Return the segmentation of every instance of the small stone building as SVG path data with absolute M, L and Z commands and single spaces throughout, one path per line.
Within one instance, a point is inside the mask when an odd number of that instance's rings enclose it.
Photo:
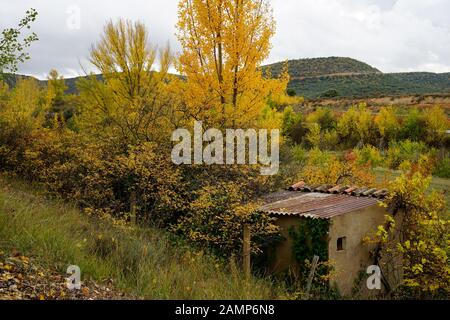
M 293 249 L 293 240 L 290 231 L 301 223 L 302 219 L 326 219 L 330 221 L 325 241 L 328 245 L 328 260 L 334 268 L 334 276 L 331 285 L 335 285 L 342 295 L 350 295 L 357 284 L 356 280 L 362 272 L 366 272 L 367 267 L 374 264 L 370 251 L 374 249 L 363 242 L 363 238 L 376 230 L 378 226 L 383 224 L 386 210 L 379 206 L 378 202 L 387 195 L 387 190 L 381 190 L 338 185 L 334 186 L 326 185 L 308 186 L 303 182 L 299 182 L 287 190 L 268 195 L 264 200 L 266 204 L 260 208 L 260 212 L 265 212 L 277 217 L 277 223 L 284 239 L 274 249 L 269 269 L 275 274 L 290 271 L 295 271 L 298 267 L 298 263 L 294 256 Z M 364 281 L 360 286 L 366 286 Z M 363 292 L 366 288 L 360 288 Z

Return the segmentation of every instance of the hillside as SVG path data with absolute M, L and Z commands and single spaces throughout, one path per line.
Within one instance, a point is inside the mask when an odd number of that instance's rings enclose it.
M 30 76 L 20 75 L 7 74 L 9 73 L 1 75 L 0 76 L 0 80 L 2 80 L 11 88 L 13 88 L 16 84 L 19 79 L 21 79 L 34 78 Z M 41 83 L 45 84 L 46 82 L 47 81 L 43 81 L 37 80 Z
M 65 83 L 68 89 L 67 89 L 66 93 L 72 94 L 76 94 L 78 92 L 77 87 L 77 81 L 86 77 L 77 77 L 75 78 L 66 79 L 65 82 Z M 102 80 L 103 79 L 102 75 L 96 75 L 96 77 L 98 80 Z
M 351 58 L 329 57 L 331 58 L 319 58 L 292 60 L 288 61 L 289 71 L 291 78 L 288 88 L 293 89 L 296 93 L 309 99 L 328 98 L 371 98 L 389 96 L 450 94 L 450 73 L 444 73 L 440 74 L 424 72 L 396 73 L 383 73 L 377 69 L 367 64 Z M 67 93 L 77 94 L 76 83 L 81 77 L 66 79 Z M 270 67 L 273 76 L 279 75 L 285 63 L 280 62 L 263 67 L 263 69 Z M 20 76 L 5 75 L 6 82 L 12 87 Z M 40 81 L 44 86 L 47 81 Z M 99 80 L 102 75 L 98 75 Z
M 351 58 L 330 57 L 326 58 L 301 59 L 288 61 L 291 80 L 288 87 L 300 95 L 310 99 L 339 97 L 346 98 L 362 98 L 386 96 L 417 95 L 450 93 L 450 73 L 439 74 L 424 72 L 398 73 L 383 73 L 377 69 L 367 64 Z M 279 75 L 284 65 L 283 61 L 269 66 L 274 76 Z
M 66 93 L 69 94 L 77 94 L 77 89 L 76 85 L 77 81 L 86 77 L 80 76 L 82 77 L 69 78 L 65 79 L 65 83 L 67 87 Z M 18 80 L 22 78 L 34 78 L 30 76 L 20 75 L 4 74 L 3 76 L 3 80 L 7 83 L 10 88 L 14 87 Z M 40 85 L 45 86 L 47 82 L 46 80 L 36 80 L 38 81 Z M 102 75 L 97 75 L 97 78 L 100 79 L 102 78 Z
M 288 61 L 289 65 L 289 73 L 292 78 L 300 78 L 311 77 L 335 74 L 333 75 L 344 74 L 365 74 L 367 73 L 372 74 L 381 73 L 378 69 L 374 68 L 367 64 L 351 58 L 337 57 L 330 57 L 328 58 L 313 58 L 293 60 Z M 284 66 L 284 62 L 279 62 L 274 64 L 268 65 L 273 75 L 276 76 L 280 74 Z
M 312 99 L 324 97 L 332 97 L 355 98 L 363 98 L 387 96 L 418 95 L 424 95 L 450 93 L 450 73 L 439 74 L 420 72 L 415 72 L 411 73 L 373 74 L 359 74 L 335 76 L 335 75 L 315 77 L 292 79 L 288 87 L 292 89 L 299 95 Z

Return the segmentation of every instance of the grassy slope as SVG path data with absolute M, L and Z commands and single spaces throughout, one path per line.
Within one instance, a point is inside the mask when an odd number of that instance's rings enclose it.
M 208 255 L 194 251 L 181 244 L 176 246 L 163 231 L 155 229 L 132 229 L 128 227 L 114 225 L 110 220 L 101 220 L 90 218 L 81 213 L 77 209 L 59 201 L 47 200 L 37 189 L 31 188 L 24 183 L 9 179 L 0 176 L 0 251 L 16 250 L 22 253 L 33 257 L 47 267 L 55 268 L 64 272 L 68 265 L 74 264 L 81 267 L 82 277 L 100 281 L 111 279 L 117 288 L 131 294 L 151 299 L 262 299 L 277 298 L 278 292 L 269 281 L 255 279 L 246 282 L 236 268 L 226 271 L 224 265 Z
M 362 98 L 367 97 L 390 96 L 425 94 L 437 94 L 450 92 L 450 74 L 445 74 L 423 73 L 417 72 L 415 73 L 377 74 L 370 74 L 330 76 L 324 76 L 300 79 L 294 79 L 289 83 L 289 87 L 295 90 L 297 94 L 310 98 L 319 98 L 326 90 L 334 89 L 338 91 L 340 97 L 351 97 Z

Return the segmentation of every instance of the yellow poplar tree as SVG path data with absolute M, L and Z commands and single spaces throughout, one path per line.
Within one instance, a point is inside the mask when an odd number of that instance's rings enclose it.
M 395 139 L 397 133 L 398 133 L 400 125 L 394 107 L 383 107 L 380 111 L 375 118 L 375 122 L 382 137 L 388 139 L 388 140 Z
M 149 44 L 148 37 L 148 31 L 143 23 L 119 19 L 117 22 L 110 22 L 105 26 L 102 38 L 91 50 L 90 61 L 102 73 L 103 81 L 99 81 L 94 75 L 87 81 L 79 83 L 83 104 L 82 114 L 77 121 L 79 126 L 91 131 L 96 135 L 102 135 L 105 141 L 112 138 L 124 146 L 135 145 L 145 142 L 153 142 L 161 140 L 170 141 L 165 135 L 171 127 L 175 127 L 174 123 L 179 115 L 176 110 L 178 103 L 178 96 L 173 92 L 172 83 L 178 79 L 174 76 L 168 73 L 173 59 L 169 47 L 159 50 Z M 159 69 L 155 70 L 158 62 Z
M 435 106 L 431 109 L 426 111 L 425 116 L 425 121 L 427 129 L 427 133 L 426 140 L 429 144 L 439 147 L 441 147 L 445 139 L 446 134 L 446 130 L 449 128 L 450 122 L 445 112 L 440 106 Z
M 10 97 L 7 107 L 3 110 L 2 117 L 6 120 L 10 121 L 10 124 L 23 125 L 27 124 L 31 127 L 37 126 L 41 124 L 43 115 L 44 113 L 42 109 L 42 92 L 37 81 L 31 78 L 26 79 L 20 79 L 15 87 L 12 91 Z
M 373 125 L 373 118 L 365 103 L 361 103 L 351 107 L 342 115 L 337 124 L 337 130 L 342 140 L 354 145 L 358 143 L 364 145 L 370 139 L 372 130 L 371 129 Z
M 181 74 L 186 77 L 184 100 L 192 117 L 199 120 L 203 120 L 206 124 L 221 127 L 242 127 L 256 125 L 257 119 L 268 98 L 272 95 L 277 95 L 285 91 L 288 79 L 287 71 L 278 79 L 272 79 L 269 71 L 265 75 L 260 67 L 262 62 L 267 58 L 271 48 L 270 40 L 275 31 L 275 24 L 270 6 L 266 0 L 181 0 L 179 4 L 178 37 L 183 49 L 178 61 L 178 68 Z
M 64 94 L 67 88 L 65 84 L 64 77 L 58 73 L 58 71 L 54 69 L 51 69 L 48 76 L 47 87 L 47 92 L 46 96 L 47 104 L 50 106 L 55 105 L 53 104 L 59 105 L 63 103 Z
M 11 155 L 14 151 L 28 147 L 33 140 L 33 134 L 37 132 L 41 127 L 45 116 L 45 109 L 43 106 L 43 94 L 36 79 L 26 78 L 18 81 L 16 86 L 10 93 L 8 99 L 0 110 L 0 160 L 5 155 Z

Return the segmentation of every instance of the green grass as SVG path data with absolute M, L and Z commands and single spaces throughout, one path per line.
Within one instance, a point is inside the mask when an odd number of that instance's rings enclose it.
M 180 242 L 175 243 L 166 232 L 153 228 L 133 228 L 115 223 L 109 219 L 101 219 L 89 217 L 72 206 L 57 200 L 48 200 L 40 190 L 29 186 L 26 183 L 0 176 L 0 250 L 16 250 L 25 255 L 33 257 L 43 266 L 57 269 L 64 273 L 68 265 L 75 264 L 81 268 L 82 279 L 87 277 L 96 281 L 113 280 L 115 287 L 126 293 L 148 299 L 272 299 L 280 296 L 281 289 L 268 280 L 258 279 L 245 280 L 238 268 L 231 263 L 224 263 L 205 253 L 188 247 Z

